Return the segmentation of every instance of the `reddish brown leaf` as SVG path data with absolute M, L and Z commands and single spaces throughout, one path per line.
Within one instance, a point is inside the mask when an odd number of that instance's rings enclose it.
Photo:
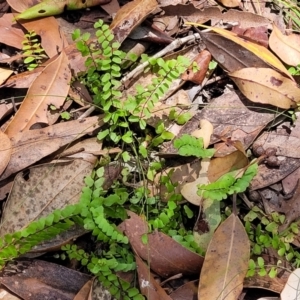
M 140 217 L 131 211 L 127 211 L 130 218 L 124 221 L 119 228 L 126 234 L 130 241 L 130 243 L 140 257 L 148 262 L 152 270 L 159 275 L 163 277 L 168 277 L 180 273 L 187 275 L 198 274 L 201 268 L 203 260 L 204 258 L 192 252 L 182 246 L 170 237 L 160 232 L 156 231 L 148 234 L 148 224 Z M 148 239 L 148 243 L 144 244 L 142 241 L 142 236 L 147 234 Z
M 205 77 L 209 64 L 211 60 L 211 55 L 209 51 L 205 50 L 201 51 L 194 60 L 194 63 L 196 63 L 199 70 L 198 71 L 194 73 L 193 70 L 193 65 L 190 66 L 181 77 L 182 79 L 186 81 L 190 81 L 196 84 L 201 84 Z

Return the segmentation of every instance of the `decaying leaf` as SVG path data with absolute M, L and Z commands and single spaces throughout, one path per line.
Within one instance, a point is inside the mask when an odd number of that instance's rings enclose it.
M 127 3 L 118 11 L 113 21 L 110 26 L 110 30 L 111 29 L 116 39 L 121 43 L 130 33 L 133 29 L 137 27 L 140 23 L 144 21 L 147 16 L 156 8 L 158 4 L 157 4 L 156 0 L 136 0 Z
M 299 34 L 292 34 L 287 36 L 282 34 L 280 30 L 274 25 L 273 26 L 273 30 L 270 36 L 269 40 L 269 44 L 272 51 L 276 53 L 279 58 L 287 64 L 289 65 L 296 66 L 300 63 L 300 38 Z
M 19 173 L 16 177 L 4 211 L 2 215 L 2 222 L 0 226 L 0 235 L 13 232 L 21 229 L 26 226 L 31 222 L 50 213 L 56 209 L 61 209 L 67 205 L 77 203 L 79 199 L 84 182 L 84 177 L 88 175 L 92 172 L 96 158 L 90 154 L 91 161 L 77 159 L 67 163 L 56 163 L 43 165 L 34 167 L 23 173 Z
M 249 100 L 260 103 L 269 104 L 279 107 L 279 108 L 288 109 L 296 106 L 296 103 L 300 101 L 300 90 L 295 82 L 275 71 L 271 69 L 267 68 L 246 68 L 234 72 L 229 74 L 240 90 Z
M 244 227 L 238 217 L 232 214 L 218 227 L 209 245 L 201 272 L 198 293 L 198 299 L 208 299 L 221 300 L 225 299 L 230 300 L 236 300 L 240 294 L 243 288 L 243 281 L 247 271 L 250 257 L 250 242 Z
M 68 65 L 68 59 L 65 53 L 63 51 L 56 60 L 49 64 L 35 80 L 30 87 L 25 98 L 13 119 L 9 124 L 5 131 L 8 136 L 16 140 L 16 135 L 24 130 L 28 130 L 36 123 L 44 123 L 48 124 L 47 115 L 47 110 L 50 105 L 55 105 L 55 107 L 60 107 L 64 102 L 69 90 L 69 83 L 71 79 L 71 71 Z

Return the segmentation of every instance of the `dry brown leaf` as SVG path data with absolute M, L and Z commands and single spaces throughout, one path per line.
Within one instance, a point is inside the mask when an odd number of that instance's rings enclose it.
M 252 42 L 246 40 L 241 38 L 237 35 L 236 34 L 224 29 L 215 27 L 211 27 L 199 24 L 186 22 L 188 24 L 196 26 L 199 26 L 210 29 L 215 32 L 219 34 L 225 38 L 230 40 L 246 49 L 252 54 L 253 54 L 264 61 L 264 62 L 278 70 L 285 75 L 293 80 L 293 78 L 278 58 L 267 49 L 264 47 Z M 247 57 L 247 53 L 244 54 L 244 59 L 248 58 Z M 212 55 L 214 55 L 215 54 L 211 51 Z M 238 69 L 234 70 L 235 71 Z
M 172 298 L 166 294 L 165 290 L 164 290 L 154 278 L 151 273 L 149 268 L 142 260 L 138 255 L 135 255 L 135 258 L 137 267 L 137 271 L 139 280 L 139 284 L 140 288 L 142 294 L 147 297 L 148 300 L 158 300 L 156 299 L 165 300 L 171 300 Z
M 31 168 L 26 173 L 18 173 L 15 178 L 13 186 L 2 215 L 2 222 L 0 226 L 0 235 L 3 236 L 7 233 L 17 231 L 25 227 L 33 221 L 43 216 L 47 215 L 56 209 L 61 209 L 70 204 L 78 203 L 84 183 L 84 177 L 90 174 L 93 169 L 97 158 L 90 154 L 90 161 L 80 159 L 74 160 L 68 163 L 59 163 L 47 164 Z
M 30 129 L 30 127 L 36 123 L 43 123 L 48 124 L 47 113 L 48 107 L 51 105 L 58 107 L 62 106 L 68 93 L 70 80 L 71 80 L 71 71 L 68 65 L 68 59 L 65 53 L 63 51 L 56 60 L 49 64 L 35 80 L 30 87 L 25 98 L 13 119 L 9 124 L 5 131 L 10 138 L 15 138 L 17 134 Z
M 237 151 L 233 152 L 226 156 L 212 159 L 208 169 L 207 176 L 210 182 L 214 182 L 218 179 L 223 175 L 229 172 L 243 168 L 248 165 L 248 159 L 243 152 L 237 150 Z
M 9 162 L 11 157 L 12 151 L 12 147 L 11 142 L 7 135 L 0 130 L 0 154 L 1 152 L 0 159 L 0 175 L 3 173 Z
M 285 109 L 288 109 L 296 106 L 296 103 L 300 101 L 300 90 L 295 82 L 275 71 L 271 69 L 267 68 L 246 68 L 229 74 L 232 79 L 236 84 L 239 88 L 242 93 L 251 101 L 260 103 L 269 104 Z
M 300 63 L 300 38 L 299 34 L 292 34 L 287 36 L 283 35 L 279 29 L 274 25 L 273 26 L 273 30 L 270 36 L 269 41 L 269 45 L 273 52 L 283 61 L 287 64 L 289 65 L 296 66 Z
M 110 30 L 111 29 L 115 37 L 115 39 L 121 43 L 129 35 L 131 31 L 144 21 L 147 16 L 158 6 L 156 0 L 136 0 L 127 3 L 118 11 L 113 21 L 110 26 Z
M 80 120 L 69 121 L 65 123 L 61 123 L 47 127 L 47 128 L 31 130 L 20 133 L 20 137 L 16 136 L 17 143 L 13 143 L 13 149 L 11 158 L 5 171 L 0 178 L 2 180 L 19 171 L 29 166 L 38 161 L 42 158 L 56 151 L 60 148 L 76 140 L 83 136 L 92 132 L 103 124 L 99 117 L 96 116 Z
M 202 265 L 203 257 L 185 248 L 170 237 L 160 232 L 156 231 L 148 234 L 148 224 L 140 217 L 136 214 L 130 211 L 127 211 L 130 218 L 121 223 L 118 228 L 125 233 L 129 240 L 131 245 L 140 257 L 148 262 L 152 270 L 157 274 L 165 278 L 180 273 L 184 275 L 190 275 L 199 273 Z M 147 235 L 148 243 L 144 244 L 142 241 L 142 235 Z
M 250 257 L 250 244 L 248 236 L 243 225 L 237 216 L 231 214 L 219 227 L 216 231 L 209 245 L 201 272 L 198 293 L 198 299 L 210 299 L 219 300 L 223 299 L 230 300 L 236 300 L 240 294 L 243 288 L 243 281 L 247 271 Z

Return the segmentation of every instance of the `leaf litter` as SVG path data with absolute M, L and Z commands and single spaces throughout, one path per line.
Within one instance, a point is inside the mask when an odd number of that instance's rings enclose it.
M 61 14 L 63 10 L 101 5 L 107 12 L 107 21 L 113 12 L 117 14 L 110 26 L 118 41 L 125 47 L 131 37 L 135 45 L 143 42 L 143 51 L 149 48 L 157 53 L 163 44 L 167 45 L 193 31 L 201 36 L 202 42 L 198 46 L 198 36 L 190 37 L 195 46 L 171 54 L 189 57 L 194 62 L 180 79 L 173 82 L 172 93 L 178 96 L 176 100 L 169 94 L 156 103 L 147 124 L 154 127 L 161 122 L 173 133 L 172 140 L 163 144 L 157 157 L 164 157 L 169 165 L 159 176 L 169 173 L 171 180 L 177 184 L 176 189 L 191 206 L 197 216 L 192 225 L 194 241 L 203 248 L 203 256 L 190 251 L 160 231 L 149 232 L 149 226 L 144 217 L 128 211 L 129 217 L 119 227 L 128 237 L 135 254 L 140 290 L 151 299 L 177 299 L 175 289 L 186 286 L 174 279 L 175 285 L 160 285 L 155 276 L 165 279 L 179 275 L 190 280 L 200 277 L 200 282 L 189 285 L 186 299 L 238 299 L 243 287 L 254 286 L 261 288 L 268 287 L 281 295 L 281 299 L 289 299 L 287 277 L 275 278 L 256 275 L 250 279 L 246 277 L 250 252 L 249 239 L 244 227 L 245 207 L 236 215 L 231 213 L 224 221 L 224 210 L 219 202 L 201 198 L 197 193 L 198 185 L 213 182 L 228 172 L 238 172 L 250 163 L 249 157 L 256 157 L 261 163 L 247 193 L 242 195 L 250 209 L 256 201 L 269 217 L 281 212 L 285 218 L 278 228 L 278 234 L 285 231 L 300 215 L 298 204 L 300 159 L 298 151 L 298 121 L 292 122 L 287 109 L 297 109 L 300 98 L 297 76 L 288 72 L 286 64 L 297 69 L 299 62 L 299 33 L 290 33 L 289 23 L 283 26 L 283 19 L 272 25 L 269 20 L 270 14 L 262 2 L 254 5 L 259 14 L 238 1 L 224 0 L 220 3 L 229 9 L 224 13 L 218 6 L 200 7 L 195 0 L 190 3 L 144 0 L 129 1 L 120 8 L 118 1 L 61 1 L 58 6 L 46 1 L 35 6 L 36 2 L 9 0 L 7 10 L 0 18 L 0 76 L 0 104 L 1 132 L 0 183 L 7 196 L 2 214 L 0 236 L 25 227 L 33 220 L 68 204 L 77 202 L 84 184 L 84 178 L 91 173 L 97 160 L 101 157 L 114 156 L 123 151 L 118 148 L 104 148 L 94 137 L 104 124 L 100 115 L 79 117 L 81 111 L 85 111 L 92 105 L 71 80 L 87 69 L 80 54 L 71 40 L 53 15 Z M 50 283 L 62 272 L 61 267 L 36 260 L 15 263 L 26 269 L 25 276 L 0 276 L 1 283 L 20 297 L 27 300 L 30 292 L 37 299 L 43 297 L 42 292 L 33 289 L 36 284 L 43 286 L 43 290 L 63 299 L 73 299 L 90 277 L 80 273 L 84 279 L 77 278 L 69 267 L 61 278 L 75 279 L 64 286 L 50 287 Z M 21 51 L 25 33 L 33 29 L 40 37 L 40 43 L 50 58 L 34 71 L 25 71 Z M 185 162 L 174 146 L 174 140 L 187 134 L 204 139 L 204 148 L 215 149 L 214 158 Z M 148 185 L 153 197 L 160 195 L 163 201 L 168 201 L 168 188 L 160 183 L 156 177 L 152 182 L 127 183 L 132 186 Z M 72 239 L 78 238 L 87 231 L 78 232 L 59 237 L 54 244 L 44 245 L 32 252 L 53 251 Z M 111 166 L 105 171 L 106 189 L 110 188 L 120 177 L 123 168 Z M 136 76 L 136 81 L 123 93 L 131 96 L 137 84 L 146 86 L 154 77 L 149 73 Z M 171 114 L 183 114 L 188 111 L 191 116 L 184 125 L 168 120 Z M 20 106 L 16 107 L 14 93 L 19 87 L 28 89 Z M 62 120 L 57 117 L 67 109 L 73 120 Z M 234 23 L 232 29 L 220 28 L 220 19 L 225 23 Z M 81 21 L 87 12 L 82 10 L 77 25 L 84 32 Z M 289 261 L 284 255 L 279 256 L 273 252 L 275 261 Z M 216 69 L 210 67 L 211 56 L 220 66 Z M 89 283 L 84 294 L 92 293 L 94 284 Z M 45 268 L 51 277 L 42 280 L 41 275 Z M 297 232 L 289 245 L 297 245 Z M 143 235 L 147 236 L 148 244 L 141 243 Z M 58 114 L 53 118 L 51 110 L 52 105 Z M 75 99 L 64 106 L 68 96 Z M 277 20 L 283 16 L 273 14 L 272 18 Z M 255 191 L 259 200 L 251 198 Z M 226 209 L 231 209 L 230 202 L 226 202 Z M 265 264 L 272 263 L 265 256 Z M 99 6 L 90 10 L 98 12 Z M 196 94 L 191 93 L 196 85 Z M 54 266 L 53 274 L 48 271 Z M 94 35 L 89 42 L 95 42 Z

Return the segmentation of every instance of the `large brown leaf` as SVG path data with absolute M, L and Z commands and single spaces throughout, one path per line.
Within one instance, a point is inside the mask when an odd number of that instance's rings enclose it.
M 119 227 L 127 236 L 131 245 L 139 256 L 148 262 L 152 270 L 159 275 L 163 277 L 168 277 L 180 273 L 186 275 L 190 275 L 199 273 L 202 265 L 203 257 L 195 253 L 190 251 L 182 246 L 170 237 L 160 232 L 153 232 L 148 235 L 148 224 L 140 217 L 131 211 L 127 211 L 130 218 L 124 221 Z M 147 234 L 148 239 L 148 243 L 144 244 L 142 241 L 142 236 Z
M 231 300 L 236 300 L 240 294 L 243 288 L 243 281 L 247 271 L 250 257 L 250 244 L 249 239 L 243 225 L 240 221 L 238 217 L 232 214 L 221 224 L 215 233 L 209 245 L 201 272 L 198 293 L 198 299 Z
M 67 205 L 77 203 L 84 185 L 84 177 L 89 175 L 92 171 L 97 158 L 90 154 L 87 160 L 77 159 L 70 162 L 46 164 L 32 168 L 25 172 L 17 174 L 13 186 L 2 215 L 2 221 L 0 227 L 0 236 L 22 229 L 33 221 L 52 212 L 56 209 L 62 209 Z
M 127 3 L 118 11 L 113 21 L 110 26 L 110 28 L 115 36 L 116 40 L 121 43 L 130 33 L 130 32 L 145 20 L 145 19 L 158 5 L 156 0 L 136 0 Z
M 35 80 L 30 87 L 24 100 L 13 119 L 9 124 L 5 131 L 8 136 L 15 139 L 17 134 L 26 130 L 29 130 L 31 126 L 37 123 L 44 123 L 48 124 L 47 113 L 48 107 L 51 105 L 58 107 L 62 106 L 68 93 L 70 85 L 69 85 L 71 78 L 71 71 L 68 66 L 68 59 L 65 53 L 63 51 L 56 60 L 49 64 Z
M 267 68 L 246 68 L 234 72 L 229 74 L 240 90 L 249 100 L 260 103 L 269 104 L 285 109 L 288 109 L 296 106 L 296 103 L 300 101 L 300 90 L 295 82 L 290 79 L 271 69 Z

